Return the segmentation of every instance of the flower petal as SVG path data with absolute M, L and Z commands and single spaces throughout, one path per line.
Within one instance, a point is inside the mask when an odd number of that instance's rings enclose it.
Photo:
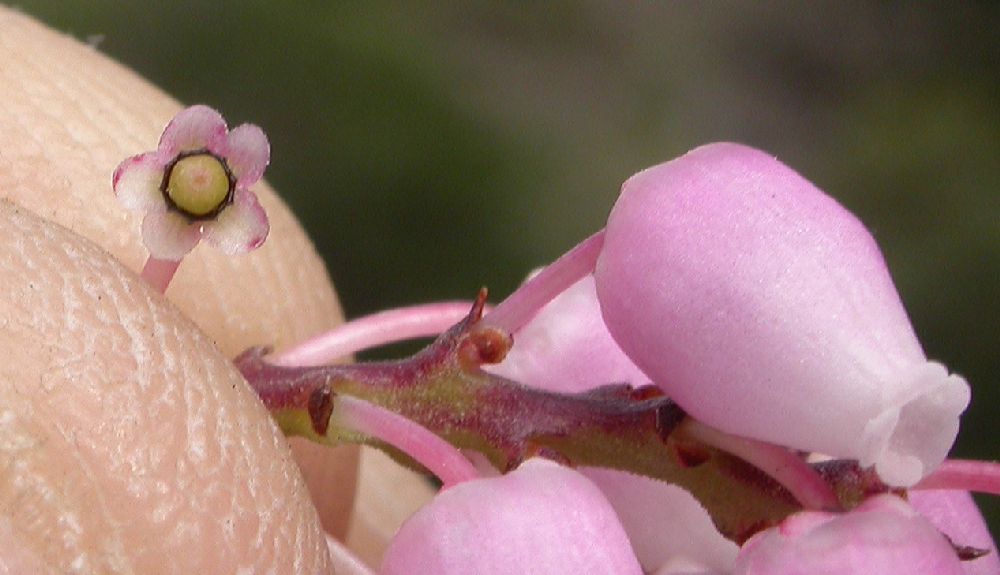
M 162 193 L 159 188 L 163 178 L 164 170 L 156 152 L 151 152 L 131 157 L 121 162 L 114 172 L 113 179 L 113 188 L 117 198 L 123 207 L 134 212 L 145 212 L 165 205 Z
M 599 308 L 593 276 L 588 275 L 575 283 L 548 303 L 524 326 L 514 334 L 514 345 L 500 364 L 482 366 L 486 371 L 512 379 L 526 385 L 564 393 L 586 391 L 603 385 L 625 383 L 638 387 L 649 383 L 649 378 L 640 371 L 617 345 L 605 326 Z
M 243 253 L 258 248 L 265 240 L 269 231 L 269 224 L 265 211 L 259 203 L 255 194 L 246 190 L 236 190 L 233 204 L 226 208 L 213 220 L 204 222 L 202 233 L 205 239 L 222 251 L 228 254 Z
M 694 418 L 730 433 L 875 465 L 882 479 L 893 486 L 910 486 L 941 463 L 957 434 L 958 417 L 969 400 L 969 385 L 937 364 L 927 362 L 874 239 L 857 218 L 797 173 L 762 151 L 727 143 L 706 145 L 670 162 L 645 170 L 627 181 L 608 221 L 604 244 L 595 272 L 598 299 L 609 332 L 634 363 Z
M 147 213 L 142 224 L 142 234 L 143 240 L 152 257 L 163 260 L 179 261 L 196 246 L 201 236 L 199 223 L 189 223 L 185 217 L 173 211 L 167 210 L 155 210 Z
M 381 571 L 385 575 L 445 575 L 473 573 L 484 575 L 543 573 L 548 575 L 613 574 L 619 575 L 640 574 L 641 570 L 614 512 L 596 487 L 577 472 L 548 461 L 532 459 L 505 476 L 469 481 L 444 491 L 403 525 L 387 550 Z
M 230 131 L 227 137 L 227 144 L 226 161 L 236 180 L 237 188 L 247 188 L 257 182 L 262 176 L 270 160 L 270 146 L 264 131 L 258 126 L 251 124 L 243 124 Z
M 225 150 L 227 126 L 224 119 L 219 112 L 205 105 L 195 105 L 180 111 L 167 125 L 160 139 L 158 151 L 168 157 L 172 157 L 181 152 L 206 148 L 218 155 L 224 155 Z
M 987 554 L 979 558 L 962 562 L 966 575 L 995 575 L 1000 573 L 1000 559 L 997 552 L 997 547 L 979 510 L 968 492 L 949 490 L 911 490 L 908 495 L 908 500 L 914 509 L 927 519 L 940 531 L 951 539 L 957 545 L 989 550 Z
M 805 512 L 790 516 L 781 526 L 759 533 L 745 544 L 737 559 L 734 573 L 738 575 L 837 575 L 866 573 L 920 575 L 963 575 L 963 567 L 950 544 L 929 522 L 895 496 L 883 495 L 870 499 L 851 512 L 844 514 Z
M 581 468 L 580 471 L 600 488 L 617 513 L 640 563 L 648 573 L 669 566 L 691 572 L 698 571 L 729 573 L 738 552 L 737 545 L 720 534 L 703 506 L 687 491 L 675 485 L 617 470 L 596 468 Z
M 482 366 L 488 371 L 533 387 L 567 393 L 587 391 L 603 385 L 623 382 L 637 387 L 650 381 L 618 347 L 603 323 L 593 276 L 585 276 L 546 304 L 531 320 L 514 334 L 514 345 L 501 364 Z M 581 472 L 600 488 L 617 513 L 640 563 L 647 572 L 678 573 L 729 572 L 739 547 L 719 534 L 704 508 L 685 489 L 662 482 L 611 469 L 581 468 Z

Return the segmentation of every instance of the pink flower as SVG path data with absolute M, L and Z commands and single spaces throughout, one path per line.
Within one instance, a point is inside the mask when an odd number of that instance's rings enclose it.
M 501 364 L 483 367 L 489 371 L 528 385 L 554 391 L 574 393 L 613 383 L 627 383 L 637 387 L 649 383 L 648 379 L 619 348 L 603 323 L 592 276 L 588 275 L 574 284 L 548 303 L 524 326 L 513 334 L 515 344 Z M 618 515 L 641 565 L 649 573 L 670 565 L 683 564 L 687 569 L 696 566 L 721 572 L 730 569 L 738 548 L 718 532 L 704 508 L 684 488 L 613 469 L 583 468 L 579 471 L 599 487 Z
M 637 387 L 649 383 L 649 378 L 640 371 L 617 345 L 604 325 L 596 295 L 593 276 L 588 275 L 571 286 L 549 302 L 525 325 L 513 334 L 514 344 L 501 364 L 483 366 L 486 370 L 524 384 L 557 392 L 574 393 L 613 383 L 627 383 Z
M 899 498 L 890 495 L 872 497 L 854 510 L 845 514 L 803 512 L 786 519 L 780 526 L 760 533 L 749 540 L 741 550 L 734 569 L 735 575 L 815 575 L 857 573 L 869 573 L 911 575 L 964 575 L 963 567 L 950 543 L 926 520 Z
M 232 254 L 253 250 L 264 242 L 269 230 L 266 214 L 249 188 L 261 178 L 269 160 L 269 144 L 263 131 L 255 125 L 244 124 L 230 131 L 219 112 L 203 105 L 196 105 L 179 112 L 165 128 L 156 150 L 125 159 L 116 169 L 113 178 L 113 186 L 118 199 L 126 209 L 145 214 L 142 224 L 143 239 L 152 258 L 178 262 L 203 238 L 223 251 Z
M 856 459 L 864 466 L 873 465 L 886 483 L 909 487 L 938 466 L 949 450 L 958 431 L 958 417 L 969 402 L 969 389 L 964 379 L 927 360 L 915 336 L 874 239 L 852 214 L 788 167 L 763 152 L 735 144 L 711 144 L 628 179 L 610 216 L 595 276 L 602 313 L 611 335 L 636 365 L 694 418 L 729 433 L 803 450 Z
M 386 575 L 443 575 L 476 573 L 482 575 L 529 574 L 561 575 L 604 574 L 637 575 L 642 573 L 615 514 L 599 490 L 578 473 L 546 460 L 534 459 L 526 462 L 513 472 L 500 477 L 468 481 L 443 491 L 404 524 L 388 548 L 380 572 Z
M 641 385 L 649 380 L 628 358 L 611 337 L 603 323 L 592 276 L 586 276 L 547 303 L 529 322 L 514 333 L 515 344 L 502 363 L 484 368 L 492 372 L 532 386 L 572 393 L 614 382 Z M 610 469 L 580 468 L 580 472 L 598 486 L 616 512 L 643 570 L 659 574 L 732 573 L 738 547 L 718 533 L 704 509 L 688 492 L 676 486 Z M 985 575 L 1000 572 L 994 544 L 978 510 L 967 493 L 955 491 L 911 491 L 909 497 L 913 507 L 955 543 L 992 551 L 983 557 L 961 563 L 966 575 Z M 896 542 L 872 541 L 869 547 L 859 552 L 856 543 L 848 551 L 881 556 L 895 548 Z M 929 537 L 933 547 L 938 547 L 939 537 Z M 819 514 L 823 521 L 839 516 Z
M 988 551 L 986 555 L 962 563 L 966 575 L 997 575 L 1000 571 L 1000 561 L 996 545 L 982 516 L 971 495 L 967 492 L 952 490 L 911 490 L 908 495 L 909 504 L 955 544 Z
M 685 489 L 668 483 L 612 469 L 582 468 L 580 472 L 598 486 L 616 511 L 640 563 L 647 572 L 679 573 L 708 572 L 728 573 L 737 554 L 738 546 L 720 534 L 703 506 Z

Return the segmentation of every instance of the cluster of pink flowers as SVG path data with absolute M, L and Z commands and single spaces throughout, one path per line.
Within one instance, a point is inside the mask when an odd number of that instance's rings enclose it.
M 857 218 L 794 171 L 760 151 L 734 144 L 711 144 L 628 179 L 604 229 L 485 316 L 511 333 L 515 345 L 502 363 L 486 367 L 496 375 L 550 391 L 580 392 L 611 383 L 658 386 L 693 419 L 725 435 L 820 457 L 849 459 L 874 468 L 885 485 L 914 488 L 941 465 L 953 444 L 971 393 L 966 381 L 924 355 L 873 238 Z M 938 575 L 1000 573 L 995 546 L 968 492 L 911 490 L 907 500 L 892 494 L 877 495 L 847 513 L 805 510 L 739 545 L 723 537 L 699 502 L 680 487 L 611 469 L 571 468 L 536 457 L 506 475 L 483 478 L 457 453 L 455 480 L 403 526 L 390 545 L 381 570 L 387 574 L 745 574 L 897 573 Z M 260 179 L 270 156 L 267 139 L 258 127 L 245 125 L 229 131 L 220 114 L 202 105 L 182 111 L 166 128 L 157 150 L 125 160 L 114 174 L 113 187 L 124 206 L 144 213 L 143 236 L 151 257 L 143 276 L 164 290 L 180 260 L 203 237 L 231 254 L 256 248 L 268 234 L 267 218 L 249 187 Z M 404 440 L 395 447 L 445 454 L 452 446 L 403 417 L 363 402 L 355 402 L 354 430 L 377 437 L 391 427 Z M 453 307 L 431 307 L 354 323 L 350 340 L 383 340 L 400 319 L 412 336 L 431 325 L 435 331 L 453 321 Z M 280 363 L 311 363 L 337 347 L 341 355 L 354 350 L 322 337 L 280 358 Z M 961 562 L 955 545 L 991 551 L 983 557 Z M 343 396 L 337 405 L 348 410 L 354 400 Z
M 580 391 L 611 382 L 658 385 L 695 418 L 729 433 L 826 456 L 854 459 L 875 469 L 888 485 L 911 487 L 940 465 L 956 438 L 959 416 L 970 400 L 967 382 L 926 358 L 914 334 L 874 239 L 853 215 L 798 174 L 763 152 L 732 144 L 712 144 L 640 173 L 627 182 L 610 216 L 594 274 L 581 279 L 550 302 L 513 334 L 515 343 L 507 359 L 492 370 L 523 383 L 559 391 Z M 568 573 L 751 574 L 884 573 L 931 574 L 1000 572 L 993 542 L 967 492 L 913 491 L 909 503 L 893 495 L 875 497 L 847 514 L 805 511 L 737 546 L 717 533 L 701 506 L 681 488 L 620 472 L 596 469 L 572 470 L 539 460 L 500 478 L 474 480 L 445 491 L 401 528 L 390 549 L 383 569 L 388 573 Z M 962 563 L 944 532 L 957 544 L 992 549 L 985 557 Z

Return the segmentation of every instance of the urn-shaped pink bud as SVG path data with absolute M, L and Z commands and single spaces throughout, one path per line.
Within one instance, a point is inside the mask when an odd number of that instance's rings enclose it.
M 507 575 L 536 573 L 541 575 L 620 574 L 640 574 L 641 570 L 615 514 L 598 489 L 579 473 L 549 461 L 534 459 L 525 463 L 515 471 L 500 477 L 468 481 L 445 490 L 404 524 L 388 548 L 381 571 L 385 575 L 445 575 L 454 574 Z
M 970 400 L 967 382 L 924 357 L 874 239 L 855 216 L 792 170 L 765 153 L 739 145 L 726 143 L 703 146 L 680 158 L 639 173 L 626 182 L 610 216 L 595 276 L 603 318 L 618 344 L 642 370 L 693 417 L 728 432 L 795 448 L 859 460 L 863 466 L 875 465 L 881 478 L 892 485 L 910 486 L 941 463 L 957 435 L 958 417 Z
M 950 543 L 926 520 L 899 498 L 889 495 L 881 495 L 871 499 L 849 513 L 839 515 L 819 512 L 803 512 L 786 519 L 781 526 L 760 533 L 747 542 L 738 556 L 734 571 L 735 575 L 840 575 L 876 573 L 886 575 L 964 575 L 962 564 Z

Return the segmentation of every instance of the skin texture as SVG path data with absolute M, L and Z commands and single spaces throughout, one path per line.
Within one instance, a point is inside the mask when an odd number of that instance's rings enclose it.
M 246 567 L 257 573 L 278 566 L 314 573 L 328 571 L 323 552 L 326 542 L 285 443 L 236 371 L 203 333 L 175 308 L 93 244 L 6 202 L 0 209 L 0 225 L 8 237 L 0 249 L 0 275 L 23 280 L 4 282 L 0 295 L 5 304 L 3 342 L 7 360 L 1 370 L 0 417 L 5 470 L 0 493 L 9 522 L 28 550 L 59 571 L 142 573 L 162 570 L 167 555 L 177 572 L 230 572 Z
M 58 572 L 165 572 L 236 572 L 241 566 L 260 572 L 314 573 L 330 571 L 321 524 L 338 538 L 345 534 L 355 485 L 357 450 L 293 444 L 300 475 L 286 444 L 251 391 L 225 359 L 254 344 L 288 345 L 342 322 L 341 311 L 321 260 L 291 213 L 265 183 L 254 187 L 271 220 L 271 235 L 263 248 L 242 257 L 227 257 L 203 244 L 185 259 L 164 299 L 135 277 L 147 257 L 140 239 L 140 217 L 118 207 L 111 189 L 111 172 L 124 157 L 155 148 L 159 133 L 181 105 L 124 68 L 77 41 L 49 31 L 27 17 L 0 6 L 0 200 L 0 275 L 0 348 L 5 353 L 0 375 L 0 460 L 7 471 L 0 475 L 0 550 L 0 571 L 37 560 Z M 231 118 L 233 124 L 253 119 Z

